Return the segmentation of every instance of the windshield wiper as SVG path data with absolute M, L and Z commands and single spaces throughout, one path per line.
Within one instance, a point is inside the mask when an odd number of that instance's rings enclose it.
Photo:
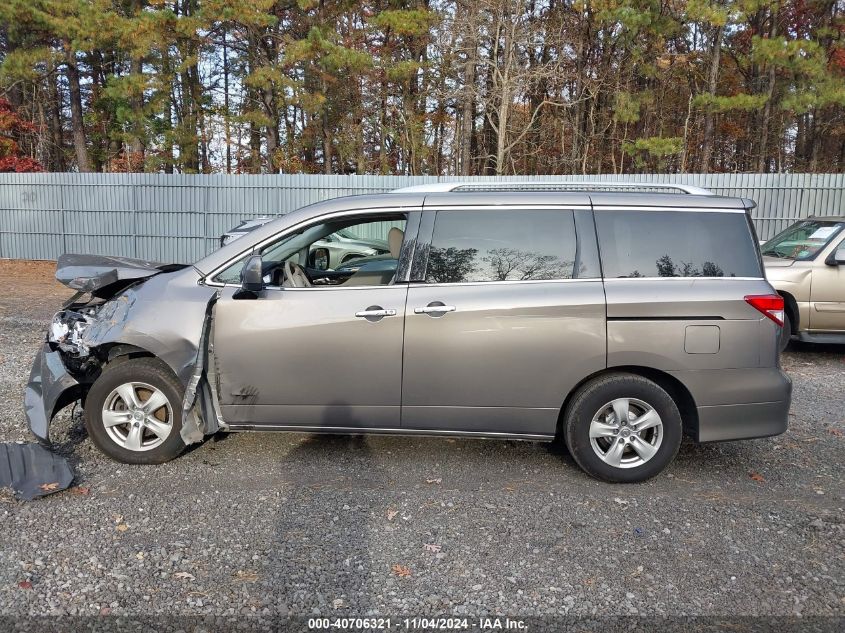
M 786 255 L 775 250 L 764 250 L 766 251 L 762 251 L 762 255 L 768 255 L 773 256 L 779 258 L 789 259 L 790 258 Z

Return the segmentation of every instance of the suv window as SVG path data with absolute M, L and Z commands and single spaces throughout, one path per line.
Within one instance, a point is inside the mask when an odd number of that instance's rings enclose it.
M 436 216 L 425 279 L 429 283 L 487 282 L 566 279 L 572 278 L 576 252 L 574 217 L 572 211 L 556 210 L 469 210 L 465 211 L 439 211 Z
M 763 277 L 753 234 L 746 213 L 676 211 L 628 211 L 596 211 L 595 216 L 603 269 L 605 278 L 671 277 Z
M 761 248 L 763 255 L 788 259 L 805 260 L 811 260 L 834 239 L 845 226 L 845 221 L 807 220 L 795 224 L 766 242 Z
M 390 214 L 369 218 L 341 218 L 320 222 L 286 235 L 264 247 L 260 250 L 266 282 L 271 286 L 281 286 L 283 282 L 282 266 L 288 259 L 302 266 L 313 285 L 325 286 L 386 285 L 392 280 L 398 263 L 391 253 L 389 239 L 391 229 L 397 228 L 404 233 L 407 218 L 405 214 Z M 213 281 L 226 284 L 239 284 L 244 263 L 252 253 L 247 254 L 217 275 Z

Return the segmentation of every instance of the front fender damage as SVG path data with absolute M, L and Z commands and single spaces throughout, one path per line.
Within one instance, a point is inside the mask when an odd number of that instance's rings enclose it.
M 80 383 L 67 370 L 60 356 L 60 352 L 52 350 L 46 342 L 37 354 L 24 395 L 24 407 L 32 433 L 41 441 L 49 443 L 49 426 L 56 412 L 65 405 L 77 399 L 80 388 Z
M 205 435 L 212 434 L 225 427 L 216 395 L 216 390 L 211 386 L 217 382 L 213 373 L 214 363 L 210 362 L 212 351 L 210 343 L 213 329 L 213 309 L 217 299 L 217 294 L 208 303 L 206 314 L 194 364 L 194 370 L 186 387 L 182 409 L 182 421 L 181 438 L 186 445 L 203 441 Z
M 154 277 L 138 285 L 125 289 L 117 296 L 107 301 L 68 305 L 55 315 L 47 334 L 47 339 L 37 354 L 24 395 L 25 412 L 33 435 L 45 442 L 50 442 L 49 426 L 55 414 L 65 406 L 84 397 L 108 363 L 137 355 L 155 356 L 168 365 L 184 387 L 182 438 L 186 444 L 202 441 L 205 436 L 225 427 L 217 405 L 213 373 L 205 369 L 213 364 L 208 362 L 214 307 L 218 294 L 213 290 L 194 287 L 188 291 L 192 296 L 178 318 L 162 319 L 161 314 L 166 302 L 157 300 L 163 290 L 156 282 L 163 277 Z

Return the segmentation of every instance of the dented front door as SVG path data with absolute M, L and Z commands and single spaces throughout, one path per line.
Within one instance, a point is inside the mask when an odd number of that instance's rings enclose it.
M 400 410 L 404 317 L 407 286 L 395 285 L 351 288 L 301 288 L 267 289 L 256 300 L 236 300 L 231 297 L 236 288 L 225 287 L 214 309 L 213 350 L 218 380 L 218 392 L 224 420 L 231 425 L 318 427 L 394 428 L 399 426 Z

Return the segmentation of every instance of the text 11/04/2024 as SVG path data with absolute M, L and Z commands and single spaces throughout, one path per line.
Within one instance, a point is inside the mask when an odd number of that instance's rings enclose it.
M 388 618 L 372 617 L 366 618 L 345 617 L 341 618 L 308 618 L 308 630 L 389 630 L 393 629 L 406 630 L 501 630 L 524 631 L 528 628 L 523 620 L 495 617 L 491 618 L 423 617 L 397 618 Z

